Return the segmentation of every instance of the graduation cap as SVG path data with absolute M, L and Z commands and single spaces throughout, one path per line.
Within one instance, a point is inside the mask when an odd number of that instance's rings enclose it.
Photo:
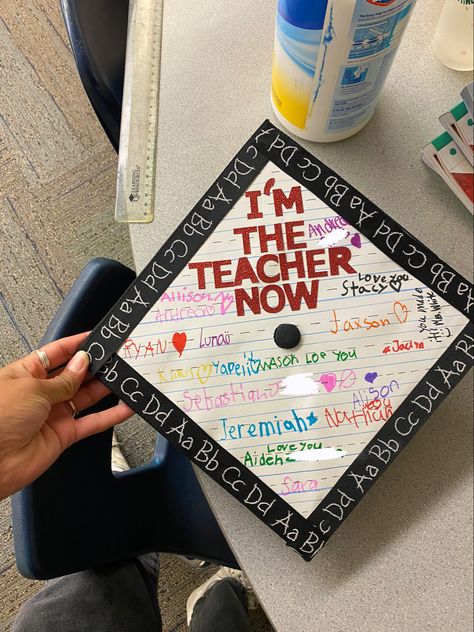
M 180 447 L 191 460 L 270 527 L 306 560 L 312 559 L 470 367 L 474 356 L 472 285 L 358 191 L 266 120 L 247 142 L 86 341 L 84 348 L 90 354 L 92 372 L 169 441 Z

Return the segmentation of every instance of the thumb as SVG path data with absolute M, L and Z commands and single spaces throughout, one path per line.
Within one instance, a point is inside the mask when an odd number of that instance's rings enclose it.
M 89 355 L 84 351 L 78 351 L 71 359 L 61 373 L 52 378 L 46 380 L 42 380 L 42 388 L 43 392 L 52 405 L 69 400 L 74 396 L 79 389 L 85 378 L 89 364 Z

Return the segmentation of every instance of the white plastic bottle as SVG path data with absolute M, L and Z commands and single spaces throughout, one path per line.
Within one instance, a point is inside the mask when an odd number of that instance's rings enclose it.
M 433 48 L 435 56 L 446 66 L 455 70 L 468 71 L 472 70 L 474 66 L 474 56 L 473 52 L 474 44 L 474 0 L 445 0 L 433 40 Z
M 322 142 L 336 141 L 349 137 L 364 127 L 371 117 L 407 24 L 416 0 L 278 0 L 272 77 L 272 105 L 277 118 L 293 133 L 305 139 Z

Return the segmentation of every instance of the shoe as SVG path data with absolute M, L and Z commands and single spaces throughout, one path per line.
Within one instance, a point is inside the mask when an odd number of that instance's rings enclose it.
M 210 562 L 194 558 L 190 558 L 185 556 L 180 555 L 176 555 L 177 558 L 181 560 L 186 564 L 191 567 L 195 569 L 204 569 L 210 565 Z
M 113 472 L 124 472 L 129 470 L 130 468 L 120 448 L 120 444 L 116 435 L 115 430 L 112 436 L 111 459 L 111 468 Z
M 190 625 L 191 620 L 194 608 L 196 603 L 213 585 L 222 580 L 227 579 L 235 579 L 244 587 L 247 593 L 248 605 L 249 610 L 254 610 L 257 608 L 258 602 L 257 598 L 249 581 L 242 571 L 227 567 L 221 567 L 219 571 L 215 574 L 203 584 L 194 590 L 189 597 L 187 601 L 187 624 Z

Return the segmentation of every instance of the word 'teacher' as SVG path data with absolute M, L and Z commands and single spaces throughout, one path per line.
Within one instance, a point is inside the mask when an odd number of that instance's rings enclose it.
M 318 248 L 308 248 L 307 238 L 304 219 L 269 225 L 264 224 L 236 227 L 232 232 L 240 237 L 243 256 L 236 259 L 228 259 L 189 263 L 188 268 L 196 271 L 198 289 L 239 288 L 234 290 L 235 307 L 237 316 L 244 316 L 247 311 L 254 314 L 267 313 L 280 313 L 287 303 L 294 312 L 304 308 L 317 309 L 319 286 L 318 278 L 339 275 L 342 271 L 351 274 L 356 272 L 350 264 L 351 252 L 348 247 Z M 301 186 L 293 186 L 287 196 L 281 188 L 275 188 L 275 178 L 271 178 L 263 186 L 267 196 L 273 187 L 273 201 L 275 216 L 282 217 L 284 206 L 289 214 L 293 207 L 296 215 L 304 213 Z M 261 191 L 247 191 L 245 197 L 251 199 L 251 207 L 245 220 L 259 220 L 264 217 L 257 204 Z M 212 271 L 210 283 L 206 273 L 207 268 Z M 242 287 L 246 284 L 252 286 L 249 290 Z M 301 279 L 310 280 L 309 284 Z
M 189 415 L 207 433 L 305 517 L 309 516 L 435 361 L 464 327 L 467 319 L 393 261 L 326 204 L 270 162 L 179 275 L 126 340 L 119 355 Z M 299 347 L 285 352 L 273 343 L 274 329 L 281 323 L 295 323 L 302 334 Z
M 236 155 L 84 343 L 93 371 L 112 391 L 307 560 L 312 559 L 443 400 L 468 371 L 474 358 L 473 285 L 346 181 L 266 120 Z

